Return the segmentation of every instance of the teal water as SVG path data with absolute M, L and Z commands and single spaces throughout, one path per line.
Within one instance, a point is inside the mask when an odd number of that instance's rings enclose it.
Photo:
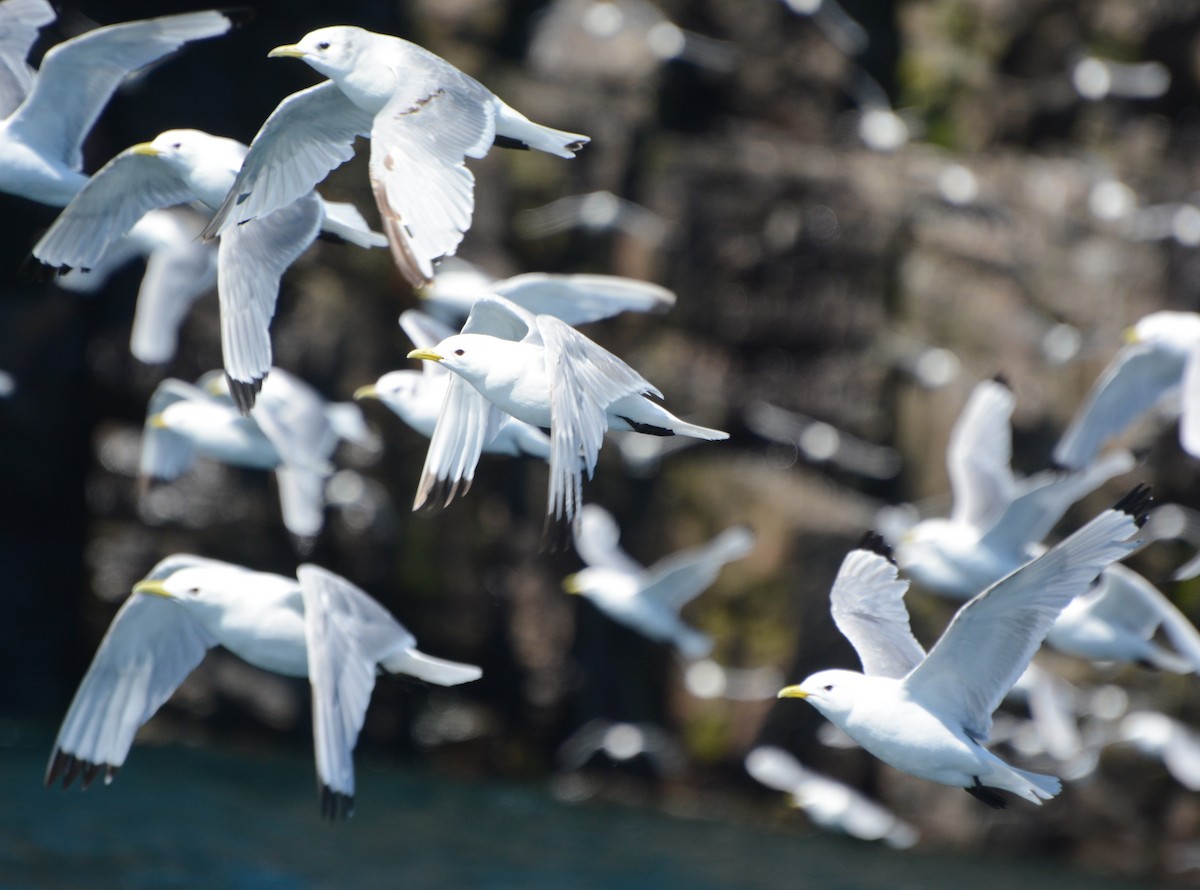
M 890 850 L 821 834 L 791 834 L 737 824 L 676 818 L 655 811 L 604 803 L 564 804 L 539 786 L 446 778 L 424 769 L 360 762 L 357 814 L 347 823 L 331 825 L 319 820 L 311 760 L 295 749 L 278 755 L 207 748 L 137 746 L 114 784 L 67 792 L 43 790 L 41 782 L 50 736 L 24 732 L 0 749 L 0 887 L 9 888 L 319 888 L 477 888 L 481 890 L 611 890 L 722 890 L 726 888 L 852 890 L 859 888 L 1020 888 L 1024 890 L 1131 890 L 1147 883 L 1113 880 L 1035 862 L 988 861 Z

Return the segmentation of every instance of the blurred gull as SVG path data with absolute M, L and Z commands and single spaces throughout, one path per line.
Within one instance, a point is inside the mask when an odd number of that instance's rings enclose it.
M 869 42 L 869 35 L 866 29 L 856 20 L 835 0 L 781 0 L 793 13 L 810 18 L 832 44 L 847 56 L 856 56 L 865 50 Z
M 481 677 L 479 667 L 442 660 L 418 651 L 415 638 L 376 601 L 345 579 L 314 565 L 300 565 L 294 578 L 252 571 L 229 563 L 177 553 L 161 561 L 133 591 L 114 618 L 70 706 L 57 737 L 45 777 L 47 788 L 61 778 L 65 789 L 79 776 L 85 789 L 103 772 L 105 783 L 111 782 L 128 755 L 136 730 L 151 717 L 214 646 L 221 645 L 256 667 L 286 676 L 309 677 L 312 689 L 314 742 L 322 814 L 334 820 L 352 815 L 355 789 L 352 754 L 378 673 L 403 674 L 448 687 Z
M 607 191 L 597 191 L 557 199 L 545 205 L 519 212 L 514 221 L 515 229 L 526 238 L 542 238 L 578 227 L 592 234 L 614 230 L 655 248 L 665 241 L 670 226 L 665 219 L 640 205 Z
M 52 5 L 34 0 L 10 0 L 0 5 L 0 108 L 7 116 L 0 124 L 0 191 L 54 206 L 65 206 L 88 179 L 81 171 L 83 142 L 110 98 L 127 75 L 181 48 L 186 42 L 222 35 L 239 22 L 241 13 L 206 11 L 167 16 L 100 27 L 50 48 L 35 75 L 24 62 L 41 26 L 55 20 Z
M 1200 735 L 1190 727 L 1160 712 L 1141 710 L 1128 713 L 1117 727 L 1113 743 L 1130 743 L 1146 756 L 1159 758 L 1177 781 L 1191 791 L 1200 791 Z
M 915 827 L 900 819 L 880 803 L 869 798 L 848 785 L 806 768 L 789 752 L 775 746 L 759 746 L 749 751 L 744 762 L 746 771 L 758 782 L 770 788 L 790 794 L 795 806 L 803 810 L 815 825 L 827 831 L 848 835 L 865 841 L 882 841 L 894 849 L 907 849 L 917 842 L 920 834 Z
M 241 415 L 230 398 L 212 391 L 222 383 L 220 373 L 203 378 L 204 388 L 173 379 L 164 380 L 155 390 L 148 404 L 140 464 L 143 479 L 171 481 L 186 472 L 200 455 L 240 467 L 276 470 L 284 525 L 303 542 L 316 536 L 323 526 L 324 484 L 333 469 L 329 462 L 340 438 L 351 438 L 370 446 L 369 435 L 357 406 L 328 403 L 306 383 L 275 367 L 251 416 Z
M 17 390 L 17 385 L 15 377 L 9 372 L 4 370 L 0 370 L 0 398 L 7 398 L 12 396 Z
M 196 130 L 167 130 L 148 143 L 137 144 L 119 153 L 87 182 L 33 249 L 36 259 L 54 268 L 88 268 L 103 260 L 108 249 L 150 210 L 199 200 L 208 209 L 220 206 L 248 152 L 242 143 Z M 224 363 L 238 407 L 248 413 L 272 360 L 269 325 L 274 314 L 281 276 L 323 231 L 366 248 L 385 244 L 384 237 L 371 231 L 357 211 L 349 205 L 329 205 L 311 191 L 286 206 L 225 232 L 219 244 L 217 270 Z M 167 293 L 174 305 L 156 312 L 180 318 L 186 310 L 186 290 Z
M 296 44 L 276 47 L 268 56 L 300 59 L 331 80 L 285 98 L 259 130 L 237 180 L 205 232 L 210 236 L 294 202 L 352 156 L 355 137 L 368 135 L 372 141 L 369 174 L 382 222 L 398 268 L 414 287 L 433 278 L 433 261 L 454 253 L 471 222 L 474 204 L 474 178 L 464 159 L 484 157 L 495 142 L 503 147 L 532 148 L 568 159 L 589 140 L 586 136 L 555 130 L 533 122 L 503 102 L 487 88 L 431 52 L 402 39 L 345 25 L 311 31 Z
M 856 474 L 875 479 L 892 479 L 901 469 L 901 458 L 894 449 L 865 441 L 828 424 L 778 407 L 764 401 L 754 401 L 745 408 L 744 419 L 750 429 L 764 438 L 796 448 L 809 462 L 827 463 Z
M 1071 71 L 1072 84 L 1081 97 L 1090 101 L 1098 101 L 1109 97 L 1135 99 L 1155 99 L 1165 94 L 1170 87 L 1171 77 L 1169 70 L 1159 62 L 1124 63 L 1085 54 L 1075 62 Z
M 726 440 L 729 434 L 682 421 L 645 396 L 662 394 L 628 365 L 554 316 L 533 314 L 500 297 L 485 297 L 475 303 L 461 333 L 445 339 L 432 349 L 414 349 L 408 357 L 439 362 L 457 375 L 451 382 L 431 443 L 413 508 L 439 500 L 444 490 L 452 497 L 457 484 L 477 463 L 482 446 L 505 414 L 550 431 L 551 447 L 547 516 L 573 522 L 582 504 L 582 475 L 593 473 L 606 429 L 610 427 L 658 436 L 685 435 L 708 440 Z
M 666 288 L 646 281 L 610 275 L 527 273 L 501 280 L 492 278 L 477 267 L 456 258 L 447 258 L 430 284 L 417 291 L 428 312 L 448 324 L 460 324 L 478 299 L 490 295 L 501 296 L 535 314 L 550 314 L 573 326 L 609 318 L 624 312 L 666 312 L 674 306 L 677 296 Z
M 619 530 L 612 516 L 597 505 L 587 505 L 583 509 L 574 534 L 576 550 L 588 567 L 564 579 L 563 587 L 567 592 L 583 595 L 610 618 L 655 641 L 670 644 L 689 660 L 708 656 L 713 644 L 709 637 L 683 623 L 678 613 L 684 606 L 711 585 L 725 564 L 746 556 L 754 546 L 753 532 L 744 527 L 731 527 L 706 544 L 666 557 L 647 569 L 639 565 L 619 547 Z
M 437 427 L 438 418 L 454 375 L 438 362 L 423 362 L 420 370 L 399 370 L 386 373 L 374 383 L 355 390 L 354 399 L 375 398 L 382 402 L 408 425 L 426 438 L 432 438 Z M 514 456 L 529 455 L 549 462 L 551 451 L 550 439 L 538 428 L 507 415 L 499 420 L 496 430 L 481 445 L 481 452 Z M 406 310 L 400 317 L 400 324 L 415 348 L 428 350 L 455 332 L 435 319 L 416 310 Z M 474 467 L 466 467 L 461 478 L 464 491 L 468 490 L 473 479 Z
M 1091 461 L 1108 440 L 1122 433 L 1136 420 L 1157 408 L 1171 408 L 1180 414 L 1180 442 L 1184 450 L 1194 457 L 1200 457 L 1200 314 L 1189 312 L 1163 311 L 1147 315 L 1126 331 L 1127 346 L 1121 349 L 1099 377 L 1054 450 L 1054 459 L 1060 466 L 1074 469 Z
M 174 357 L 178 339 L 178 331 L 193 302 L 213 289 L 218 282 L 216 245 L 199 240 L 198 236 L 204 225 L 204 218 L 190 208 L 178 207 L 166 210 L 152 210 L 137 221 L 125 236 L 114 242 L 89 270 L 74 269 L 59 277 L 56 283 L 62 288 L 79 293 L 94 293 L 105 285 L 112 274 L 135 258 L 145 258 L 146 266 L 138 292 L 130 341 L 130 354 L 145 364 L 164 364 Z
M 773 698 L 784 679 L 781 671 L 774 667 L 736 668 L 722 665 L 710 658 L 701 658 L 688 663 L 684 669 L 683 678 L 685 687 L 691 695 L 704 700 L 723 699 L 735 701 L 761 701 Z
M 587 722 L 570 735 L 558 748 L 557 759 L 564 770 L 575 771 L 581 769 L 599 753 L 616 762 L 628 762 L 639 756 L 644 758 L 659 775 L 678 775 L 686 767 L 686 759 L 680 747 L 663 728 L 650 723 L 614 722 L 598 718 Z
M 1007 804 L 997 790 L 1007 790 L 1035 803 L 1055 796 L 1062 786 L 1058 779 L 1013 768 L 985 749 L 995 709 L 1026 668 L 1059 610 L 1088 586 L 1104 567 L 1138 547 L 1133 539 L 1144 520 L 1149 491 L 1141 486 L 1043 555 L 1002 579 L 961 608 L 928 655 L 912 635 L 903 599 L 907 586 L 888 557 L 870 549 L 884 546 L 877 537 L 847 555 L 831 590 L 831 611 L 838 628 L 857 650 L 864 671 L 824 670 L 780 691 L 780 698 L 803 698 L 878 758 L 903 772 L 938 783 L 961 787 L 986 804 L 998 808 Z
M 532 67 L 546 77 L 575 76 L 593 81 L 604 80 L 637 83 L 655 73 L 663 63 L 673 60 L 683 61 L 720 72 L 732 71 L 735 60 L 734 52 L 728 43 L 682 29 L 670 21 L 658 6 L 648 0 L 556 0 L 539 14 L 530 43 L 529 57 Z
M 954 503 L 950 517 L 925 519 L 908 530 L 896 544 L 897 563 L 922 586 L 947 596 L 966 600 L 1033 557 L 1032 549 L 1046 537 L 1072 504 L 1113 477 L 1133 468 L 1135 459 L 1126 452 L 1113 453 L 1075 474 L 1046 472 L 1018 481 L 1011 470 L 1012 443 L 1011 416 L 1016 403 L 1012 390 L 1001 380 L 988 380 L 977 385 L 952 428 L 946 459 Z
M 859 105 L 858 132 L 860 140 L 870 149 L 886 153 L 901 149 L 910 140 L 910 129 L 908 123 L 893 108 L 886 92 L 878 82 L 861 68 L 854 68 L 847 88 L 854 101 Z M 825 7 L 825 2 L 821 2 L 821 7 Z

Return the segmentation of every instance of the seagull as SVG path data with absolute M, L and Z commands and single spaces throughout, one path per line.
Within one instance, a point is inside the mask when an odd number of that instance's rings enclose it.
M 117 240 L 89 270 L 73 269 L 57 278 L 58 286 L 77 293 L 91 294 L 103 288 L 112 274 L 136 257 L 145 258 L 146 267 L 138 292 L 130 340 L 131 355 L 144 364 L 165 364 L 175 356 L 179 328 L 194 301 L 212 290 L 217 284 L 217 245 L 198 239 L 205 220 L 189 207 L 176 207 L 163 210 L 151 210 L 135 223 L 126 236 Z
M 211 210 L 221 205 L 243 163 L 248 148 L 238 141 L 191 129 L 166 130 L 152 140 L 126 148 L 91 177 L 33 249 L 35 258 L 54 268 L 88 268 L 102 260 L 111 246 L 152 209 L 198 201 Z M 224 234 L 219 243 L 217 271 L 224 362 L 235 400 L 244 414 L 249 411 L 271 363 L 270 322 L 273 316 L 282 275 L 322 231 L 366 248 L 385 245 L 383 236 L 371 231 L 359 213 L 348 205 L 329 205 L 311 190 L 290 204 Z
M 383 403 L 413 429 L 428 439 L 433 436 L 442 406 L 454 375 L 436 362 L 425 362 L 420 370 L 398 370 L 385 373 L 375 383 L 358 388 L 353 395 L 356 400 L 375 398 Z M 549 461 L 551 452 L 550 439 L 539 429 L 512 417 L 504 416 L 493 436 L 482 444 L 482 452 L 512 456 L 526 455 Z M 417 310 L 406 310 L 400 317 L 400 325 L 416 348 L 431 348 L 455 332 L 433 318 Z M 464 488 L 470 488 L 474 467 L 464 474 Z
M 240 13 L 212 10 L 167 16 L 100 27 L 56 45 L 47 52 L 36 75 L 24 63 L 39 28 L 56 18 L 51 4 L 32 0 L 10 0 L 0 6 L 0 59 L 0 107 L 7 116 L 0 123 L 0 191 L 52 206 L 64 207 L 88 181 L 82 171 L 82 145 L 92 126 L 123 79 L 129 74 L 177 50 L 187 42 L 222 35 L 241 22 Z
M 314 740 L 322 815 L 335 820 L 353 814 L 355 787 L 352 754 L 378 673 L 401 674 L 448 687 L 480 678 L 481 668 L 428 656 L 417 649 L 415 638 L 379 603 L 346 579 L 315 565 L 301 564 L 294 579 L 188 554 L 175 554 L 161 561 L 135 588 L 117 613 L 75 695 L 55 741 L 45 778 L 47 788 L 61 778 L 65 789 L 79 776 L 85 789 L 102 773 L 108 785 L 128 756 L 136 730 L 151 717 L 214 646 L 221 645 L 256 667 L 287 676 L 309 678 L 312 688 Z
M 543 238 L 579 227 L 589 233 L 616 231 L 652 247 L 662 246 L 670 232 L 670 224 L 663 218 L 643 206 L 607 191 L 602 190 L 584 194 L 562 197 L 542 206 L 522 211 L 514 218 L 514 225 L 518 233 L 527 238 Z
M 675 305 L 676 295 L 666 288 L 646 281 L 612 275 L 527 273 L 500 280 L 494 279 L 475 266 L 457 258 L 449 258 L 441 264 L 433 282 L 417 291 L 427 311 L 447 324 L 461 323 L 477 300 L 488 295 L 501 296 L 535 314 L 550 314 L 573 326 L 599 321 L 627 311 L 642 312 L 666 312 Z
M 485 297 L 475 303 L 461 333 L 445 339 L 432 349 L 413 349 L 407 357 L 438 362 L 456 375 L 450 386 L 429 449 L 413 509 L 420 508 L 445 487 L 454 484 L 476 465 L 481 448 L 505 413 L 550 432 L 551 449 L 547 516 L 573 522 L 582 507 L 582 471 L 592 476 L 606 429 L 628 430 L 658 436 L 684 435 L 712 441 L 727 439 L 728 433 L 684 422 L 647 398 L 645 394 L 662 397 L 658 390 L 624 362 L 554 316 L 531 313 L 500 297 Z
M 575 532 L 576 550 L 588 567 L 564 579 L 563 588 L 569 593 L 583 595 L 610 618 L 655 641 L 672 645 L 688 660 L 702 659 L 712 651 L 712 638 L 684 624 L 678 613 L 683 607 L 711 585 L 726 563 L 745 557 L 754 547 L 754 534 L 741 526 L 728 529 L 706 544 L 673 554 L 646 568 L 639 565 L 618 546 L 619 530 L 613 517 L 601 507 L 589 504 L 583 507 Z
M 1200 456 L 1200 314 L 1191 312 L 1162 311 L 1148 314 L 1126 331 L 1127 346 L 1120 350 L 1095 383 L 1081 408 L 1056 446 L 1053 459 L 1063 467 L 1074 469 L 1092 461 L 1106 441 L 1122 432 L 1137 419 L 1156 407 L 1168 407 L 1177 395 L 1180 415 L 1180 441 L 1184 451 L 1194 457 Z
M 304 544 L 316 536 L 323 526 L 325 480 L 333 470 L 329 460 L 341 438 L 353 438 L 365 444 L 366 428 L 356 405 L 330 405 L 307 384 L 283 370 L 274 367 L 251 417 L 241 415 L 226 392 L 214 392 L 213 384 L 223 382 L 220 373 L 202 378 L 200 387 L 170 377 L 159 384 L 148 403 L 139 469 L 144 480 L 174 480 L 187 471 L 198 456 L 206 456 L 234 466 L 276 471 L 284 524 Z
M 900 580 L 880 538 L 870 538 L 845 558 L 831 592 L 831 611 L 838 628 L 857 650 L 864 671 L 823 670 L 779 692 L 779 698 L 803 698 L 868 751 L 903 772 L 938 783 L 961 787 L 989 806 L 1000 808 L 1007 804 L 997 790 L 1006 790 L 1037 804 L 1058 794 L 1060 780 L 1011 767 L 982 746 L 990 732 L 993 712 L 1024 671 L 1058 613 L 1077 595 L 1084 592 L 1104 567 L 1135 550 L 1139 542 L 1131 540 L 1145 522 L 1150 490 L 1140 486 L 1053 548 L 985 590 L 961 608 L 928 655 L 912 635 L 903 601 L 908 582 Z
M 764 786 L 790 794 L 795 806 L 803 810 L 816 826 L 826 830 L 869 841 L 882 841 L 894 849 L 906 849 L 913 846 L 919 838 L 919 832 L 914 826 L 902 820 L 880 803 L 867 797 L 848 785 L 809 769 L 790 753 L 775 746 L 763 745 L 754 748 L 745 756 L 744 765 L 748 774 Z
M 686 758 L 679 746 L 663 728 L 650 723 L 615 722 L 596 717 L 582 725 L 558 746 L 557 757 L 560 764 L 567 771 L 577 771 L 583 768 L 598 754 L 603 754 L 612 761 L 620 763 L 630 761 L 639 756 L 644 757 L 658 775 L 679 775 L 686 766 Z
M 432 53 L 403 39 L 346 25 L 314 30 L 295 44 L 276 47 L 267 56 L 300 59 L 330 80 L 285 98 L 262 126 L 232 189 L 205 232 L 210 237 L 292 202 L 352 156 L 355 136 L 372 138 L 369 173 L 383 225 L 399 270 L 415 288 L 433 279 L 433 261 L 455 252 L 472 220 L 475 180 L 464 159 L 484 157 L 492 146 L 535 149 L 568 159 L 589 140 L 586 136 L 555 130 L 535 123 L 502 101 L 483 85 Z
M 946 596 L 966 600 L 1033 557 L 1033 548 L 1048 534 L 1072 504 L 1113 477 L 1132 469 L 1135 459 L 1127 451 L 1116 452 L 1089 463 L 1077 473 L 1045 472 L 1018 482 L 1011 469 L 1012 441 L 1011 418 L 1016 396 L 1002 380 L 986 380 L 976 386 L 953 427 L 947 453 L 947 467 L 953 495 L 953 509 L 949 518 L 930 518 L 916 524 L 896 543 L 896 559 L 901 568 L 922 586 Z

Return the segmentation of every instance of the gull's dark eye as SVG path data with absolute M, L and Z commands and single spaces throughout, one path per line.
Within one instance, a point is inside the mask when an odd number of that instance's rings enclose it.
M 823 687 L 824 691 L 828 692 L 833 690 L 833 685 L 827 685 Z
M 200 593 L 200 589 L 197 587 L 193 587 L 188 590 L 188 594 L 197 595 Z
M 329 49 L 331 44 L 327 41 L 322 41 L 317 44 L 317 49 L 323 51 Z
M 182 143 L 178 142 L 171 144 L 171 148 L 175 150 L 178 150 L 182 148 Z
M 464 355 L 464 350 L 460 348 L 455 350 L 455 355 L 460 356 Z

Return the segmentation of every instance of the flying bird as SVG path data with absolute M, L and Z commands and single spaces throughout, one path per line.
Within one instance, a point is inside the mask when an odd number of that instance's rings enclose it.
M 505 414 L 550 431 L 551 445 L 547 516 L 573 523 L 582 506 L 582 473 L 593 474 L 606 429 L 628 430 L 658 436 L 684 435 L 707 440 L 726 440 L 729 434 L 682 421 L 645 396 L 661 393 L 630 366 L 557 318 L 531 313 L 498 296 L 477 300 L 460 334 L 445 339 L 431 349 L 414 349 L 408 357 L 437 362 L 457 375 L 449 388 L 431 443 L 413 508 L 424 506 L 449 486 L 451 498 L 459 479 L 477 464 L 480 450 Z
M 652 640 L 672 645 L 688 660 L 706 657 L 714 647 L 711 638 L 683 623 L 679 613 L 682 608 L 711 585 L 725 564 L 746 556 L 754 546 L 754 534 L 743 526 L 728 529 L 706 544 L 668 556 L 648 568 L 643 568 L 619 547 L 619 530 L 613 517 L 600 506 L 585 505 L 575 530 L 575 548 L 588 567 L 564 579 L 563 587 L 567 592 L 582 595 L 609 617 Z
M 779 697 L 804 699 L 869 752 L 903 772 L 938 783 L 961 787 L 993 808 L 1007 805 L 999 790 L 1007 790 L 1037 804 L 1056 795 L 1062 786 L 1057 778 L 1014 768 L 986 749 L 994 710 L 1020 677 L 1060 611 L 1087 588 L 1107 565 L 1131 553 L 1140 543 L 1133 539 L 1145 521 L 1150 490 L 1139 485 L 1118 503 L 1041 556 L 996 583 L 963 606 L 927 655 L 912 634 L 903 598 L 908 586 L 899 576 L 880 539 L 869 540 L 846 557 L 831 590 L 831 610 L 835 623 L 859 654 L 864 671 L 824 670 L 780 691 Z
M 535 149 L 568 159 L 589 140 L 586 136 L 555 130 L 532 122 L 473 79 L 433 53 L 400 38 L 348 26 L 334 26 L 312 31 L 295 44 L 276 47 L 268 56 L 301 59 L 329 80 L 284 99 L 262 126 L 232 189 L 206 230 L 207 237 L 229 231 L 231 227 L 291 203 L 352 156 L 356 136 L 371 137 L 369 174 L 385 231 L 399 270 L 414 287 L 433 279 L 433 261 L 455 252 L 471 222 L 474 205 L 474 177 L 464 160 L 485 156 L 492 146 Z
M 312 689 L 314 742 L 322 815 L 334 820 L 353 814 L 355 783 L 352 754 L 378 673 L 401 674 L 448 687 L 480 678 L 480 668 L 432 657 L 417 650 L 415 638 L 379 603 L 346 579 L 313 564 L 300 565 L 294 579 L 183 553 L 165 558 L 139 583 L 117 613 L 80 684 L 56 738 L 45 777 L 47 788 L 61 778 L 65 789 L 79 777 L 85 790 L 102 772 L 105 783 L 111 782 L 127 757 L 137 729 L 153 715 L 213 647 L 220 645 L 259 668 L 287 676 L 308 677 Z
M 89 268 L 102 261 L 111 247 L 152 210 L 197 201 L 210 210 L 220 206 L 243 163 L 248 148 L 242 143 L 194 129 L 166 130 L 153 140 L 126 148 L 91 177 L 33 249 L 33 255 L 44 264 L 58 269 Z M 251 408 L 272 360 L 269 326 L 274 313 L 282 275 L 323 231 L 366 248 L 384 245 L 383 236 L 373 232 L 351 205 L 330 205 L 311 190 L 288 205 L 223 234 L 218 247 L 217 277 L 224 363 L 235 401 L 244 414 Z

